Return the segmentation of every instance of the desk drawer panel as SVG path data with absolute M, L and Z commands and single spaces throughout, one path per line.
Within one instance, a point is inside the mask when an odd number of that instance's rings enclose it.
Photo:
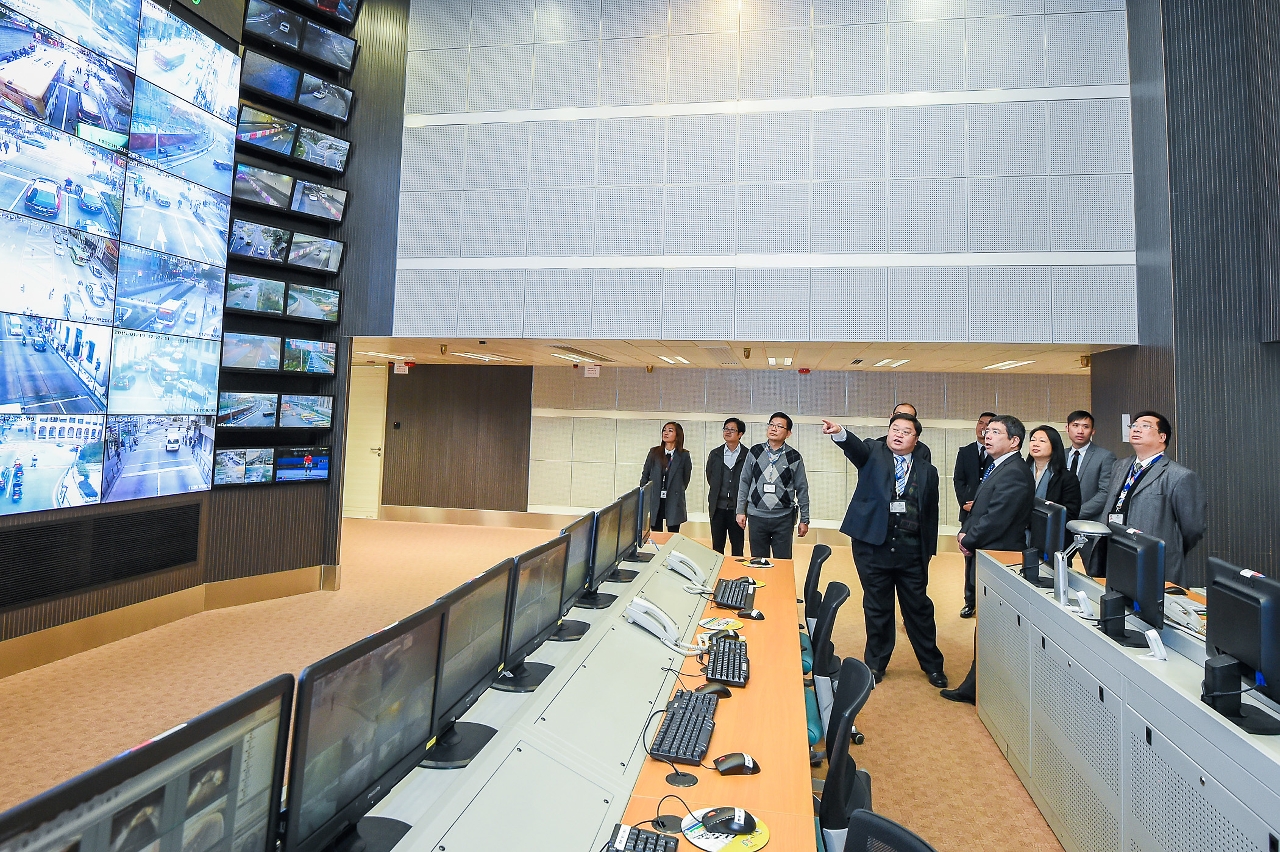
M 980 587 L 978 642 L 979 685 L 978 698 L 985 712 L 1009 744 L 1009 749 L 1023 766 L 1029 766 L 1029 713 L 1028 702 L 1030 691 L 1029 629 L 1025 619 L 991 587 L 984 584 Z

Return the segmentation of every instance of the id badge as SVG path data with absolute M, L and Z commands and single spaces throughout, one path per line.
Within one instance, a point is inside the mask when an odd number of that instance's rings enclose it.
M 771 494 L 775 493 L 775 485 L 772 483 L 767 483 L 762 485 L 762 492 L 764 493 Z
M 892 514 L 904 514 L 907 510 L 905 501 L 901 500 L 891 501 L 889 509 Z
M 661 490 L 660 493 L 660 499 L 666 499 L 667 495 L 667 491 L 665 490 Z
M 1108 521 L 1119 524 L 1124 524 L 1124 516 L 1119 513 L 1113 513 L 1108 516 Z

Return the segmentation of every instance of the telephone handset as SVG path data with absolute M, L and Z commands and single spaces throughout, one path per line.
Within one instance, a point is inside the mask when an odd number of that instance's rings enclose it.
M 1165 619 L 1189 630 L 1201 636 L 1206 636 L 1206 628 L 1204 619 L 1183 600 L 1176 596 L 1166 595 L 1164 599 L 1164 611 Z
M 675 623 L 660 607 L 637 595 L 627 606 L 624 615 L 626 620 L 649 631 L 657 637 L 670 649 L 686 656 L 695 656 L 703 651 L 679 641 L 680 631 Z
M 699 587 L 705 587 L 706 577 L 693 561 L 682 554 L 672 551 L 666 556 L 666 566 Z

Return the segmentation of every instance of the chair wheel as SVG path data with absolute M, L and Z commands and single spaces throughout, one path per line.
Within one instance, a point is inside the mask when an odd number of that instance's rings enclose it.
M 852 736 L 852 740 L 854 744 L 858 745 L 862 745 L 865 740 L 865 736 L 860 732 L 854 732 Z

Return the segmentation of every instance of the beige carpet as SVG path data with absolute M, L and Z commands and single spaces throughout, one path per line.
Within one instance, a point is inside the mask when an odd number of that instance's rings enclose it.
M 468 577 L 547 538 L 546 531 L 350 520 L 344 526 L 342 591 L 320 592 L 202 614 L 0 681 L 0 811 L 82 771 L 281 672 L 293 672 L 426 605 Z M 899 644 L 885 680 L 873 693 L 857 723 L 868 739 L 852 753 L 873 776 L 875 809 L 909 826 L 941 850 L 1061 850 L 1059 844 L 970 706 L 947 703 L 928 685 L 899 627 Z M 973 622 L 959 620 L 963 568 L 957 556 L 936 559 L 930 588 L 939 609 L 939 639 L 953 681 L 963 677 L 971 658 Z M 854 594 L 841 613 L 834 639 L 841 656 L 861 656 L 864 641 L 858 585 L 848 548 L 837 548 L 824 573 L 824 582 L 843 580 Z M 810 549 L 797 548 L 799 585 Z

